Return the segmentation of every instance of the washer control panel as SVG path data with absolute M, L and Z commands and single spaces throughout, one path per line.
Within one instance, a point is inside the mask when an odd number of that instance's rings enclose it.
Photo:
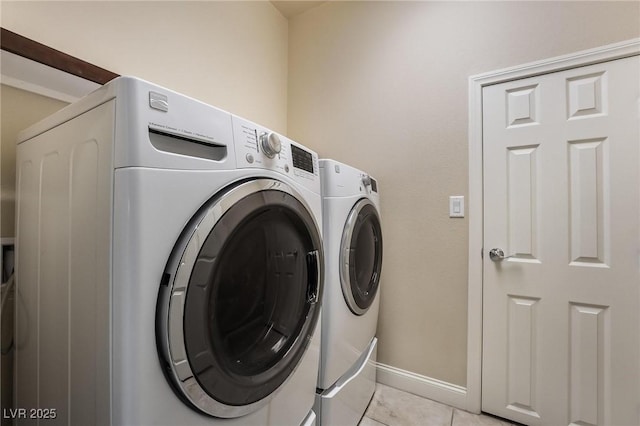
M 237 168 L 261 168 L 276 171 L 294 178 L 308 179 L 314 181 L 319 178 L 318 155 L 314 152 L 309 150 L 289 139 L 249 121 L 232 115 L 234 139 L 237 164 Z
M 318 169 L 317 158 L 314 165 L 314 160 L 313 155 L 311 152 L 294 145 L 291 145 L 291 151 L 292 155 L 293 167 L 307 172 L 313 174 Z

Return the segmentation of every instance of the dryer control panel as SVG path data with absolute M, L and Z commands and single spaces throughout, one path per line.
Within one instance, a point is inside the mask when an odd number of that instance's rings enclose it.
M 300 180 L 318 181 L 319 175 L 318 157 L 316 153 L 277 133 L 249 121 L 236 116 L 232 116 L 237 168 L 261 168 L 276 171 L 295 179 Z

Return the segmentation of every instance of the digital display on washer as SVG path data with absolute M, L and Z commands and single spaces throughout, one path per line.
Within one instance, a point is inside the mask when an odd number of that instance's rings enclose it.
M 304 150 L 292 144 L 291 145 L 293 166 L 299 169 L 304 170 L 310 173 L 314 173 L 313 164 L 313 157 L 311 153 Z
M 375 179 L 371 178 L 371 187 L 372 191 L 377 193 L 378 192 L 377 185 L 377 181 Z

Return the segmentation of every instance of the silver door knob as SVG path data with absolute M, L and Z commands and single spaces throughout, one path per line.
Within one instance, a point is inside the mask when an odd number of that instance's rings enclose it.
M 490 259 L 495 262 L 500 261 L 513 256 L 505 256 L 504 251 L 500 248 L 494 248 L 489 251 L 489 253 Z

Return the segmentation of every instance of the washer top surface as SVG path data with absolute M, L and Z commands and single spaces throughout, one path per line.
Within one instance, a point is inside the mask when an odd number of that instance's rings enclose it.
M 378 202 L 379 198 L 378 191 L 378 184 L 377 180 L 368 174 L 351 166 L 329 159 L 320 159 L 319 165 L 322 170 L 321 176 L 322 182 L 322 193 L 323 197 L 343 197 L 358 196 L 371 198 L 378 208 Z
M 320 189 L 318 154 L 300 144 L 265 127 L 200 101 L 138 78 L 122 76 L 115 79 L 76 102 L 64 108 L 21 132 L 18 137 L 18 144 L 23 143 L 86 112 L 115 99 L 115 142 L 113 148 L 113 165 L 115 169 L 127 167 L 146 167 L 183 170 L 214 170 L 259 169 L 275 171 L 318 193 Z

